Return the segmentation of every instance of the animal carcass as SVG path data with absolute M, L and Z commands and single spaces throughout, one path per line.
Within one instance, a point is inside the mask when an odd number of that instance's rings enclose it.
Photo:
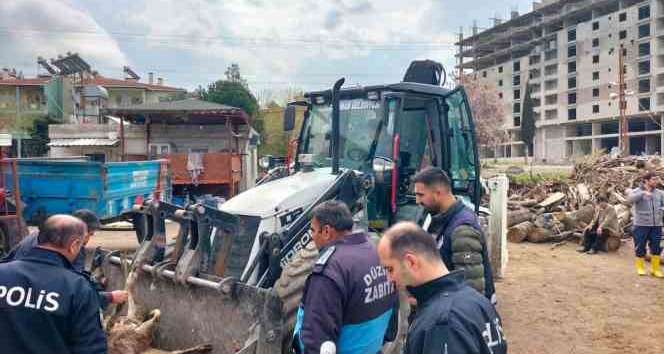
M 108 350 L 109 354 L 185 354 L 208 353 L 213 348 L 209 345 L 201 345 L 183 350 L 171 351 L 164 351 L 157 349 L 151 347 L 153 340 L 153 331 L 161 316 L 161 311 L 157 309 L 152 310 L 146 318 L 142 309 L 136 302 L 133 293 L 135 290 L 135 284 L 138 276 L 137 272 L 133 271 L 128 274 L 125 287 L 129 294 L 127 303 L 128 307 L 126 316 L 122 316 L 117 319 L 109 318 L 105 321 L 105 325 L 108 330 Z

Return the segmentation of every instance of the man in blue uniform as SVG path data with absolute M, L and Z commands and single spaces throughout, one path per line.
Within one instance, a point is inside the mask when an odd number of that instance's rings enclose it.
M 379 257 L 388 274 L 388 278 L 401 288 L 405 288 L 417 301 L 417 311 L 408 332 L 406 343 L 403 349 L 403 354 L 502 354 L 507 353 L 507 345 L 502 329 L 501 320 L 490 301 L 471 288 L 464 280 L 464 270 L 458 270 L 449 272 L 439 255 L 435 241 L 428 233 L 412 222 L 403 222 L 395 225 L 384 234 L 379 243 L 378 248 Z
M 298 311 L 293 343 L 293 350 L 298 353 L 319 353 L 324 342 L 334 342 L 339 353 L 373 354 L 379 352 L 385 341 L 394 340 L 393 331 L 388 331 L 388 327 L 392 322 L 392 328 L 396 328 L 397 312 L 398 300 L 394 285 L 388 281 L 385 271 L 380 265 L 375 247 L 364 232 L 353 232 L 353 220 L 350 212 L 346 205 L 340 202 L 328 201 L 314 208 L 311 226 L 311 234 L 320 254 L 312 273 L 306 281 L 301 305 Z
M 414 178 L 414 185 L 417 202 L 431 213 L 431 222 L 425 229 L 435 237 L 441 257 L 448 270 L 464 269 L 466 280 L 472 288 L 483 294 L 495 304 L 496 300 L 492 271 L 487 249 L 485 237 L 481 229 L 478 218 L 475 212 L 454 196 L 450 179 L 444 171 L 438 168 L 429 168 L 419 172 Z
M 107 352 L 106 336 L 101 326 L 98 295 L 85 275 L 76 272 L 72 265 L 81 248 L 87 232 L 85 223 L 79 219 L 69 215 L 54 215 L 46 220 L 37 237 L 38 246 L 29 248 L 22 256 L 17 259 L 0 263 L 0 321 L 3 325 L 0 334 L 1 351 L 8 353 L 37 354 L 49 353 L 54 354 L 103 354 Z
M 77 272 L 85 272 L 84 265 L 86 256 L 83 247 L 85 247 L 93 235 L 101 228 L 101 224 L 98 218 L 91 210 L 85 209 L 80 209 L 71 214 L 85 223 L 87 228 L 87 233 L 83 241 L 83 246 L 72 263 L 72 265 Z M 5 258 L 5 261 L 13 260 L 21 257 L 28 253 L 34 248 L 38 246 L 38 233 L 32 233 L 26 237 L 10 251 Z M 126 302 L 128 297 L 128 292 L 123 290 L 115 290 L 110 292 L 102 291 L 98 292 L 101 307 L 105 309 L 109 304 L 113 303 L 117 304 Z

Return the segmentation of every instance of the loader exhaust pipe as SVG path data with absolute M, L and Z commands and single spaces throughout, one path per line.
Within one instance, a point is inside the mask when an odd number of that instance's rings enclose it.
M 340 145 L 340 115 L 339 92 L 341 87 L 345 81 L 344 77 L 336 81 L 333 87 L 332 94 L 332 174 L 338 175 L 339 173 Z

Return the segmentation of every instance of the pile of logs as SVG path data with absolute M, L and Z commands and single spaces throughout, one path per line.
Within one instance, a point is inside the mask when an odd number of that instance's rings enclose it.
M 638 186 L 642 176 L 646 171 L 652 171 L 664 178 L 664 165 L 658 157 L 633 156 L 625 157 L 618 157 L 605 154 L 594 154 L 576 164 L 570 177 L 564 182 L 548 182 L 522 186 L 511 186 L 508 204 L 508 240 L 512 242 L 565 242 L 569 240 L 581 240 L 584 228 L 591 222 L 595 214 L 594 204 L 600 195 L 606 196 L 617 212 L 621 228 L 626 234 L 631 227 L 630 207 L 625 198 L 626 192 L 630 189 Z M 612 235 L 608 242 L 609 251 L 617 249 L 621 243 L 621 235 Z

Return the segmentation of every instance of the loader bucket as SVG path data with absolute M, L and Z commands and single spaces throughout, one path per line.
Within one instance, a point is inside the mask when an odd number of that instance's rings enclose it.
M 237 282 L 232 278 L 223 278 L 200 275 L 205 278 L 188 276 L 184 283 L 177 282 L 174 270 L 169 270 L 157 265 L 142 264 L 133 295 L 145 313 L 153 309 L 161 309 L 162 316 L 156 328 L 154 346 L 166 350 L 175 350 L 202 344 L 210 344 L 214 347 L 212 353 L 221 354 L 241 353 L 272 354 L 281 353 L 282 327 L 281 301 L 271 289 L 262 289 Z M 98 250 L 103 259 L 101 266 L 107 289 L 124 289 L 126 277 L 125 273 L 130 262 L 114 255 L 108 251 Z

